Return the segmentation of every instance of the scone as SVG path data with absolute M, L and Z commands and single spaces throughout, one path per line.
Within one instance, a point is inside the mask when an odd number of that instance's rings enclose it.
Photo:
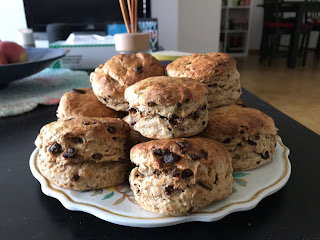
M 113 57 L 104 64 L 102 64 L 90 75 L 90 79 L 94 93 L 102 103 L 111 108 L 118 111 L 124 111 L 127 109 L 128 105 L 124 98 L 124 92 L 127 87 L 143 79 L 153 76 L 163 76 L 165 72 L 164 68 L 160 62 L 150 54 L 142 53 L 138 53 L 136 54 L 120 54 Z
M 126 179 L 128 172 L 130 163 L 125 147 L 130 128 L 123 120 L 114 118 L 94 118 L 81 117 L 68 120 L 59 120 L 45 125 L 41 130 L 37 138 L 35 143 L 39 150 L 39 160 L 38 164 L 41 174 L 53 183 L 60 187 L 81 190 L 98 189 L 115 185 L 121 183 Z
M 201 136 L 208 137 L 219 141 L 229 150 L 232 156 L 232 163 L 234 171 L 242 171 L 256 168 L 265 164 L 271 162 L 273 154 L 275 150 L 276 142 L 277 129 L 275 126 L 273 119 L 260 111 L 243 105 L 237 105 L 233 105 L 217 108 L 213 110 L 209 110 L 209 115 L 208 126 L 201 134 Z
M 208 104 L 208 109 L 212 109 L 218 106 L 230 105 L 236 101 L 241 96 L 240 75 L 236 67 L 236 62 L 230 55 L 219 52 L 203 54 L 195 54 L 178 58 L 167 66 L 167 72 L 168 76 L 177 77 L 189 77 L 204 83 L 209 87 Z
M 121 116 L 121 113 L 115 111 L 107 107 L 98 100 L 94 94 L 92 89 L 84 88 L 79 89 L 74 89 L 64 94 L 61 99 L 59 106 L 57 110 L 57 117 L 61 119 L 66 119 L 74 117 L 109 117 L 116 118 Z
M 131 130 L 128 139 L 128 148 L 130 149 L 135 145 L 152 140 L 152 139 L 147 138 L 143 136 L 138 132 L 131 128 Z M 122 119 L 129 124 L 130 124 L 130 119 L 129 115 L 126 116 Z
M 214 201 L 222 199 L 228 196 L 231 192 L 233 183 L 231 157 L 226 148 L 216 141 L 204 138 L 196 137 L 188 139 L 184 138 L 175 139 L 155 140 L 139 144 L 133 147 L 130 152 L 130 160 L 138 166 L 130 172 L 129 180 L 131 188 L 140 207 L 146 210 L 159 214 L 176 216 L 189 214 L 198 209 L 206 206 Z
M 139 132 L 144 136 L 148 138 L 158 139 L 162 139 L 182 137 L 187 137 L 195 135 L 202 131 L 207 126 L 207 100 L 208 88 L 206 85 L 192 79 L 184 78 L 177 78 L 161 76 L 162 77 L 151 77 L 143 80 L 129 87 L 125 91 L 125 98 L 129 104 L 128 110 L 130 119 L 129 123 L 130 127 Z

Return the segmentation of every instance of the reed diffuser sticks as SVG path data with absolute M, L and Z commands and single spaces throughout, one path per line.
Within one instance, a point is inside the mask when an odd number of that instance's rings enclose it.
M 137 16 L 138 0 L 127 0 L 128 9 L 127 8 L 124 0 L 119 0 L 121 10 L 126 28 L 128 33 L 136 33 L 137 31 Z M 129 9 L 129 17 L 128 15 L 128 11 Z M 129 19 L 130 17 L 130 22 L 129 24 Z

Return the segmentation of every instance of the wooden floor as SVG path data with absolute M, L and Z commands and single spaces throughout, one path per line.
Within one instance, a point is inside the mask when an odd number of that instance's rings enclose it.
M 313 59 L 313 53 L 308 56 L 307 66 L 302 67 L 300 63 L 296 69 L 288 69 L 286 66 L 286 59 L 283 57 L 278 57 L 270 67 L 266 64 L 258 64 L 258 54 L 254 53 L 246 57 L 236 58 L 238 63 L 238 69 L 241 75 L 241 82 L 242 86 L 262 99 L 307 127 L 320 135 L 320 61 L 319 63 Z

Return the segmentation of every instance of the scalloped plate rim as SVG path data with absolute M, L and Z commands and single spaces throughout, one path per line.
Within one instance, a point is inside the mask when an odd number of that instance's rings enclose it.
M 217 221 L 234 212 L 251 210 L 251 209 L 255 208 L 262 199 L 278 191 L 285 186 L 288 181 L 291 174 L 291 164 L 289 158 L 288 158 L 290 151 L 283 143 L 280 137 L 278 135 L 278 143 L 280 143 L 282 153 L 280 154 L 286 157 L 285 161 L 288 165 L 287 174 L 283 177 L 281 181 L 265 190 L 262 189 L 257 192 L 262 191 L 257 197 L 252 200 L 245 203 L 237 203 L 230 206 L 217 213 L 198 213 L 196 212 L 191 215 L 176 217 L 167 217 L 165 216 L 161 219 L 147 219 L 148 223 L 145 219 L 133 219 L 129 217 L 120 216 L 104 211 L 103 210 L 82 204 L 73 203 L 63 194 L 50 190 L 47 185 L 47 180 L 35 169 L 34 160 L 38 151 L 37 147 L 31 154 L 29 163 L 32 174 L 40 183 L 42 192 L 48 196 L 58 199 L 65 208 L 72 211 L 80 211 L 89 213 L 103 220 L 113 223 L 126 226 L 148 228 L 169 226 L 183 223 L 196 221 L 205 222 L 212 222 Z

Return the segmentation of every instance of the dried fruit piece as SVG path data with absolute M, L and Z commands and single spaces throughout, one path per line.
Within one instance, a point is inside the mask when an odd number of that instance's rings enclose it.
M 53 153 L 56 154 L 61 153 L 62 151 L 62 146 L 56 142 L 48 149 L 48 151 Z

